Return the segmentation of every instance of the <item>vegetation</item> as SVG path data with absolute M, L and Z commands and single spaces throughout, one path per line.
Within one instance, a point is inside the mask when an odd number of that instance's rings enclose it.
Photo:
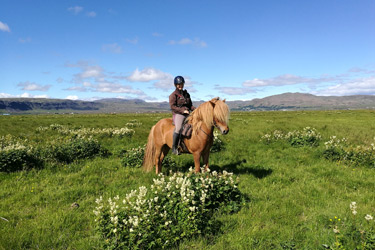
M 366 110 L 362 111 L 316 111 L 231 113 L 230 132 L 227 136 L 217 135 L 220 142 L 210 156 L 210 170 L 219 173 L 228 172 L 239 178 L 238 190 L 247 200 L 240 210 L 235 203 L 227 203 L 234 210 L 211 210 L 209 223 L 198 219 L 189 224 L 194 228 L 188 239 L 180 237 L 168 247 L 183 249 L 373 249 L 375 233 L 375 200 L 373 194 L 375 187 L 373 179 L 375 171 L 374 162 L 375 111 Z M 169 179 L 175 175 L 188 176 L 193 160 L 191 155 L 168 156 L 162 176 L 157 177 L 154 172 L 146 173 L 139 168 L 142 151 L 150 129 L 159 119 L 170 116 L 170 114 L 126 114 L 108 115 L 93 114 L 89 115 L 50 115 L 0 116 L 0 249 L 102 249 L 103 245 L 117 246 L 109 243 L 113 239 L 104 237 L 94 211 L 98 211 L 97 198 L 102 197 L 103 204 L 117 196 L 123 199 L 134 190 L 144 186 L 152 190 L 151 185 L 155 185 L 154 180 Z M 150 237 L 164 240 L 175 235 L 166 231 L 165 235 L 154 232 Z M 55 152 L 59 151 L 68 152 L 65 157 L 75 156 L 68 160 L 58 160 Z M 171 221 L 178 227 L 188 226 L 176 220 L 165 220 L 164 225 Z M 282 139 L 265 139 L 276 131 Z M 121 135 L 112 131 L 134 131 Z M 209 225 L 215 230 L 201 230 Z M 220 189 L 229 187 L 219 184 Z M 14 163 L 17 167 L 7 168 Z M 153 198 L 150 190 L 148 199 Z M 130 236 L 122 232 L 124 237 Z

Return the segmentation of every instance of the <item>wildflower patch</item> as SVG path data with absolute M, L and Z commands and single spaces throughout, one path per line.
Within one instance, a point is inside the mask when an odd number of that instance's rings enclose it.
M 336 216 L 330 220 L 330 227 L 334 235 L 334 243 L 330 246 L 323 244 L 329 249 L 366 249 L 370 250 L 375 249 L 375 224 L 373 216 L 369 214 L 363 213 L 358 213 L 357 202 L 351 202 L 349 206 L 350 210 L 348 210 L 348 215 L 342 219 Z
M 75 136 L 79 138 L 83 138 L 89 136 L 98 135 L 102 135 L 112 137 L 120 137 L 118 138 L 126 137 L 130 137 L 136 132 L 132 129 L 130 129 L 126 127 L 118 128 L 87 128 L 83 127 L 76 129 L 72 129 L 67 126 L 62 125 L 58 124 L 51 124 L 50 126 L 37 128 L 38 133 L 39 132 L 48 131 L 56 131 L 61 134 L 64 135 L 71 135 Z M 139 126 L 139 123 L 136 124 L 132 123 L 133 128 L 135 126 Z
M 262 141 L 267 144 L 269 144 L 275 141 L 285 141 L 289 142 L 291 146 L 299 147 L 302 146 L 318 146 L 321 139 L 321 134 L 314 128 L 308 127 L 306 127 L 301 130 L 296 130 L 285 133 L 279 130 L 276 130 L 270 134 L 265 134 L 265 135 L 261 137 L 261 142 Z
M 110 249 L 157 249 L 175 246 L 182 240 L 205 233 L 213 232 L 213 213 L 219 209 L 226 212 L 235 212 L 239 210 L 243 201 L 243 197 L 238 188 L 238 180 L 234 178 L 232 174 L 225 171 L 221 174 L 209 171 L 194 175 L 192 168 L 188 174 L 176 173 L 169 177 L 159 174 L 149 189 L 143 186 L 137 190 L 133 190 L 122 199 L 118 196 L 105 200 L 101 197 L 96 200 L 97 206 L 94 212 L 96 219 L 97 231 L 102 239 L 103 247 Z
M 375 168 L 375 145 L 373 142 L 370 146 L 363 145 L 353 146 L 348 144 L 347 140 L 344 138 L 338 138 L 335 136 L 331 136 L 329 141 L 325 142 L 325 149 L 323 153 L 325 158 L 333 161 L 344 162 L 350 165 L 359 166 L 364 166 L 372 168 Z

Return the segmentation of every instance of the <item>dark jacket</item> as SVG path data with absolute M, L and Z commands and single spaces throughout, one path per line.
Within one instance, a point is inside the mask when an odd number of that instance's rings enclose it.
M 173 114 L 179 114 L 183 115 L 185 110 L 193 111 L 195 108 L 192 103 L 190 96 L 186 89 L 181 91 L 177 89 L 169 96 L 169 103 Z

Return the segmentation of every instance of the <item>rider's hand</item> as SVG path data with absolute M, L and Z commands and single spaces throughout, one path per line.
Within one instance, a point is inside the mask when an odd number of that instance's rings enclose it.
M 185 109 L 184 114 L 189 114 L 189 112 L 190 111 L 186 110 Z

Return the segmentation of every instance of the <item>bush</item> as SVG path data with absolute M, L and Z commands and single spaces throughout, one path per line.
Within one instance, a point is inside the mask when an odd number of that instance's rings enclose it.
M 145 146 L 141 147 L 139 147 L 130 149 L 123 152 L 121 152 L 122 157 L 122 164 L 126 167 L 142 167 L 144 155 Z M 176 169 L 177 165 L 174 159 L 172 159 L 169 155 L 164 158 L 163 162 L 163 166 L 173 169 Z
M 11 172 L 28 169 L 40 167 L 43 165 L 42 159 L 41 161 L 40 156 L 36 151 L 32 152 L 28 150 L 26 148 L 24 149 L 20 149 L 4 150 L 0 150 L 0 172 Z
M 104 156 L 110 154 L 107 150 L 101 147 L 100 143 L 96 140 L 92 139 L 86 139 L 79 138 L 75 139 L 71 139 L 60 141 L 62 140 L 53 141 L 49 147 L 44 149 L 44 156 L 48 159 L 54 161 L 65 163 L 70 163 L 76 160 L 81 159 L 91 158 L 95 156 Z
M 321 139 L 321 137 L 320 133 L 318 133 L 316 129 L 309 127 L 305 127 L 302 131 L 298 130 L 291 131 L 286 134 L 281 131 L 277 130 L 276 130 L 271 134 L 267 134 L 263 136 L 262 135 L 261 141 L 266 142 L 264 143 L 269 144 L 272 142 L 282 140 L 287 141 L 289 142 L 291 146 L 299 147 L 304 146 L 318 146 Z
M 0 137 L 0 172 L 10 172 L 39 167 L 43 164 L 38 150 L 34 149 L 32 146 L 28 145 L 26 140 L 22 140 L 18 138 L 15 138 L 9 135 Z
M 213 144 L 210 150 L 212 152 L 218 152 L 224 149 L 225 147 L 224 142 L 220 139 L 219 134 L 220 133 L 215 130 L 213 134 L 214 136 L 213 140 Z
M 157 249 L 175 246 L 182 240 L 205 233 L 213 232 L 213 213 L 219 209 L 226 212 L 234 212 L 239 210 L 243 198 L 237 187 L 237 180 L 234 180 L 231 174 L 224 171 L 223 174 L 205 172 L 200 174 L 194 174 L 191 170 L 188 174 L 176 173 L 168 178 L 160 174 L 155 180 L 150 189 L 144 187 L 131 191 L 121 202 L 119 196 L 104 202 L 102 197 L 96 200 L 97 206 L 94 211 L 96 218 L 97 230 L 102 240 L 104 249 Z
M 141 147 L 139 147 L 130 149 L 125 151 L 122 159 L 122 164 L 126 167 L 141 167 L 143 162 L 145 146 Z
M 325 149 L 323 153 L 325 158 L 334 161 L 341 161 L 345 162 L 350 165 L 359 166 L 364 166 L 368 167 L 375 168 L 375 147 L 374 143 L 369 146 L 362 145 L 356 146 L 352 146 L 348 145 L 346 138 L 340 139 L 336 138 L 336 136 L 331 136 L 329 141 L 325 142 Z

